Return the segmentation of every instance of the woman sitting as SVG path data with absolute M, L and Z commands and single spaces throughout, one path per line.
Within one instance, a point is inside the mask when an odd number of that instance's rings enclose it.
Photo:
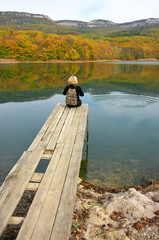
M 66 86 L 63 92 L 64 95 L 66 95 L 66 105 L 69 107 L 77 107 L 81 106 L 82 102 L 79 97 L 80 96 L 84 96 L 84 94 L 80 86 L 77 86 L 78 82 L 77 77 L 75 76 L 71 76 L 68 80 L 68 84 L 70 84 Z

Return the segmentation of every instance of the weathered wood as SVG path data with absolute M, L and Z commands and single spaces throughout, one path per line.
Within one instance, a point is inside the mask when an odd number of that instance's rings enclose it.
M 72 216 L 78 175 L 80 167 L 85 130 L 88 112 L 88 105 L 83 105 L 78 108 L 69 108 L 59 103 L 48 119 L 27 151 L 23 155 L 12 170 L 6 179 L 0 190 L 1 195 L 0 200 L 0 234 L 2 233 L 8 223 L 19 221 L 18 219 L 12 217 L 12 215 L 26 188 L 27 189 L 37 191 L 23 224 L 17 237 L 17 240 L 35 240 L 56 239 L 64 240 L 68 239 Z M 49 164 L 44 174 L 34 172 L 40 160 L 41 159 L 50 159 Z
M 59 104 L 57 104 L 57 105 L 50 115 L 45 123 L 37 135 L 36 138 L 35 138 L 30 146 L 27 151 L 34 151 L 42 139 L 48 128 L 51 122 L 58 111 L 61 105 Z
M 0 188 L 0 208 L 1 206 L 5 200 L 7 196 L 14 188 L 15 185 L 18 177 L 21 173 L 21 169 L 27 164 L 27 157 L 29 157 L 31 153 L 25 152 L 24 152 L 21 157 L 14 166 L 9 173 L 5 179 L 5 180 Z
M 63 126 L 65 122 L 68 115 L 70 109 L 68 108 L 66 108 L 64 113 L 60 121 L 57 126 L 53 136 L 51 138 L 46 148 L 46 150 L 54 150 L 55 146 L 56 146 L 57 140 L 61 132 Z
M 65 107 L 61 105 L 56 115 L 55 115 L 53 120 L 50 124 L 47 130 L 47 131 L 44 136 L 42 140 L 47 145 L 52 135 L 53 135 L 56 128 L 58 124 L 65 109 Z
M 54 152 L 54 148 L 53 150 L 45 150 L 42 156 L 42 159 L 51 159 L 52 156 Z M 54 136 L 55 133 L 54 132 L 52 136 Z
M 26 187 L 26 190 L 37 190 L 39 186 L 39 183 L 37 183 L 33 182 L 35 183 L 29 182 Z
M 11 174 L 12 175 L 10 181 L 12 181 L 15 183 L 8 189 L 7 190 L 7 195 L 5 194 L 5 190 L 4 188 L 5 199 L 0 206 L 0 235 L 1 235 L 5 228 L 17 205 L 21 198 L 29 181 L 35 170 L 39 161 L 40 161 L 45 146 L 42 143 L 35 151 L 30 154 L 28 158 L 25 158 L 24 162 L 23 164 L 22 162 L 20 170 L 19 168 L 20 166 L 18 165 Z M 18 171 L 17 173 L 17 169 L 18 167 Z
M 56 216 L 55 222 L 53 228 L 51 235 L 51 240 L 55 240 L 58 239 L 62 240 L 66 240 L 70 237 L 69 236 L 72 220 L 73 209 L 75 200 L 77 184 L 80 166 L 81 161 L 83 144 L 84 140 L 86 124 L 86 121 L 88 113 L 88 106 L 87 105 L 83 106 L 83 111 L 81 115 L 79 126 L 77 133 L 77 135 L 74 146 L 73 152 L 71 157 L 70 164 L 67 175 L 61 198 Z
M 42 159 L 51 159 L 51 158 L 53 154 L 48 154 L 44 153 L 42 156 Z
M 37 173 L 35 172 L 32 177 L 31 176 L 30 182 L 41 182 L 42 179 L 44 175 L 43 173 Z
M 76 136 L 76 134 L 78 127 L 81 108 L 78 108 L 74 117 L 67 138 L 70 140 L 65 143 L 61 156 L 59 160 L 58 166 L 55 173 L 53 178 L 43 206 L 42 210 L 40 214 L 35 228 L 31 239 L 35 239 L 36 238 L 40 240 L 46 239 L 50 239 L 50 237 L 52 229 L 58 208 L 59 203 L 61 196 L 64 184 L 70 161 L 70 159 Z M 48 222 L 44 229 L 40 228 L 46 223 L 44 222 Z
M 27 216 L 17 237 L 17 240 L 26 240 L 31 239 L 35 226 L 43 207 L 44 202 L 50 187 L 50 185 L 56 171 L 61 154 L 65 143 L 66 137 L 68 134 L 75 112 L 73 109 L 70 109 L 69 113 L 59 138 L 57 142 L 57 145 L 52 158 L 50 161 L 49 165 L 44 176 L 37 192 L 35 196 L 32 204 L 28 212 Z M 46 221 L 45 224 L 46 226 Z
M 24 221 L 25 218 L 24 217 L 20 217 L 12 216 L 9 220 L 8 224 L 12 224 L 16 225 L 20 224 L 23 220 Z

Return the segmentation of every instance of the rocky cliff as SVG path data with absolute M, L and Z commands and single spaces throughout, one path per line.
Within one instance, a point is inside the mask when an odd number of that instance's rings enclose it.
M 58 21 L 54 21 L 59 25 L 66 26 L 80 28 L 86 28 L 87 26 L 87 22 L 72 20 L 60 20 Z
M 83 28 L 101 27 L 110 27 L 117 26 L 117 24 L 107 20 L 99 19 L 97 20 L 93 20 L 89 22 L 80 21 L 74 20 L 63 20 L 55 21 L 56 23 L 60 25 L 72 27 Z
M 93 20 L 89 22 L 78 21 L 70 20 L 65 20 L 55 21 L 57 24 L 65 26 L 81 28 L 85 28 L 100 27 L 115 27 L 126 28 L 142 26 L 157 24 L 159 24 L 159 18 L 148 18 L 150 19 L 137 20 L 137 21 L 122 23 L 121 24 L 115 23 L 114 22 L 102 19 Z
M 24 12 L 8 11 L 4 12 L 0 11 L 0 25 L 16 25 L 31 24 L 45 23 L 46 24 L 54 24 L 54 21 L 52 19 L 45 15 L 41 14 L 35 14 Z
M 35 14 L 23 12 L 9 11 L 2 12 L 1 10 L 0 15 L 1 16 L 10 16 L 10 15 L 14 16 L 12 15 L 22 17 L 37 18 L 45 18 L 50 20 L 52 19 L 47 16 L 42 14 Z
M 48 24 L 54 24 L 71 27 L 76 28 L 85 29 L 97 27 L 95 28 L 101 28 L 103 27 L 110 28 L 114 27 L 122 29 L 123 28 L 129 28 L 142 26 L 155 25 L 159 24 L 159 18 L 152 18 L 139 20 L 130 22 L 122 23 L 115 23 L 111 21 L 103 19 L 99 19 L 90 21 L 89 22 L 74 20 L 61 20 L 55 21 L 53 20 L 49 17 L 45 15 L 41 14 L 35 14 L 24 12 L 5 11 L 7 12 L 2 11 L 4 12 L 0 12 L 0 25 L 14 25 L 33 24 L 39 24 L 43 23 Z
M 159 24 L 159 18 L 150 18 L 148 19 L 139 20 L 131 22 L 130 22 L 119 24 L 118 25 L 123 28 L 136 27 L 140 26 L 144 26 L 156 24 Z

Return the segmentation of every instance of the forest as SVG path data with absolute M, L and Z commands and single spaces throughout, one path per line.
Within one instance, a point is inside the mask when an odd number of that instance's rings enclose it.
M 152 58 L 155 59 L 159 59 L 159 38 L 152 36 L 121 36 L 115 35 L 111 37 L 107 36 L 102 36 L 98 34 L 95 40 L 90 34 L 87 36 L 86 34 L 74 36 L 75 35 L 61 35 L 50 33 L 41 32 L 36 30 L 23 30 L 1 29 L 0 32 L 0 59 L 16 59 L 22 61 L 35 61 L 42 60 L 40 61 L 55 60 L 69 60 L 73 61 L 80 60 L 96 60 L 100 59 L 107 60 L 117 59 L 120 60 L 132 60 Z

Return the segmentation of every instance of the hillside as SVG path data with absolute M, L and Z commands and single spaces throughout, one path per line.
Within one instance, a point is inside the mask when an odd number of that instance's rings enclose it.
M 23 12 L 10 12 L 12 11 L 2 12 L 0 10 L 0 29 L 4 30 L 8 29 L 9 30 L 35 30 L 47 33 L 67 34 L 72 34 L 73 31 L 74 32 L 74 29 L 72 30 L 67 27 L 64 27 L 57 24 L 50 18 L 48 16 L 41 14 L 34 14 Z
M 159 36 L 159 18 L 152 18 L 140 20 L 135 21 L 126 23 L 119 24 L 114 22 L 102 19 L 93 20 L 89 22 L 73 20 L 66 20 L 54 21 L 46 15 L 40 14 L 34 14 L 22 12 L 12 12 L 8 11 L 6 12 L 0 12 L 0 29 L 28 30 L 34 30 L 41 31 L 47 33 L 54 33 L 60 35 L 65 35 L 69 34 L 74 35 L 86 35 L 86 37 L 96 39 L 100 39 L 103 35 L 111 37 L 120 36 L 132 36 L 136 35 L 143 36 Z M 93 36 L 90 34 L 95 34 Z
M 122 60 L 128 60 L 145 59 L 149 58 L 154 59 L 159 59 L 159 19 L 149 19 L 136 21 L 129 23 L 117 24 L 107 20 L 93 20 L 89 22 L 75 21 L 68 20 L 54 21 L 47 16 L 40 14 L 36 14 L 13 12 L 0 12 L 0 59 L 14 59 L 22 61 L 31 61 L 40 60 L 44 61 L 51 60 L 69 60 L 73 61 L 78 60 L 96 60 L 100 59 L 107 60 L 115 59 Z
M 74 20 L 64 20 L 54 21 L 59 25 L 72 27 L 81 28 L 86 28 L 101 27 L 112 27 L 116 26 L 117 28 L 118 24 L 112 22 L 107 20 L 99 19 L 97 20 L 93 20 L 89 22 L 86 22 Z
M 93 20 L 89 22 L 76 21 L 72 20 L 65 20 L 55 21 L 57 24 L 65 26 L 81 28 L 85 28 L 102 27 L 108 27 L 113 28 L 111 27 L 125 28 L 129 28 L 141 26 L 146 26 L 159 24 L 159 18 L 151 18 L 147 19 L 144 19 L 131 22 L 121 23 L 122 24 L 114 23 L 114 22 L 102 19 Z
M 55 24 L 53 20 L 47 16 L 46 15 L 38 14 L 34 14 L 22 12 L 12 12 L 8 11 L 6 12 L 0 12 L 0 25 L 19 25 L 36 24 L 51 24 L 51 25 Z
M 108 60 L 114 59 L 125 60 L 130 60 L 143 59 L 150 58 L 159 59 L 159 39 L 152 37 L 143 36 L 123 37 L 117 37 L 111 38 L 105 37 L 100 40 L 89 39 L 85 37 L 79 36 L 66 35 L 48 34 L 37 31 L 32 31 L 0 30 L 0 59 L 15 59 L 23 61 L 40 60 L 44 61 L 49 60 L 73 60 L 71 61 L 80 60 L 95 60 L 99 59 Z

